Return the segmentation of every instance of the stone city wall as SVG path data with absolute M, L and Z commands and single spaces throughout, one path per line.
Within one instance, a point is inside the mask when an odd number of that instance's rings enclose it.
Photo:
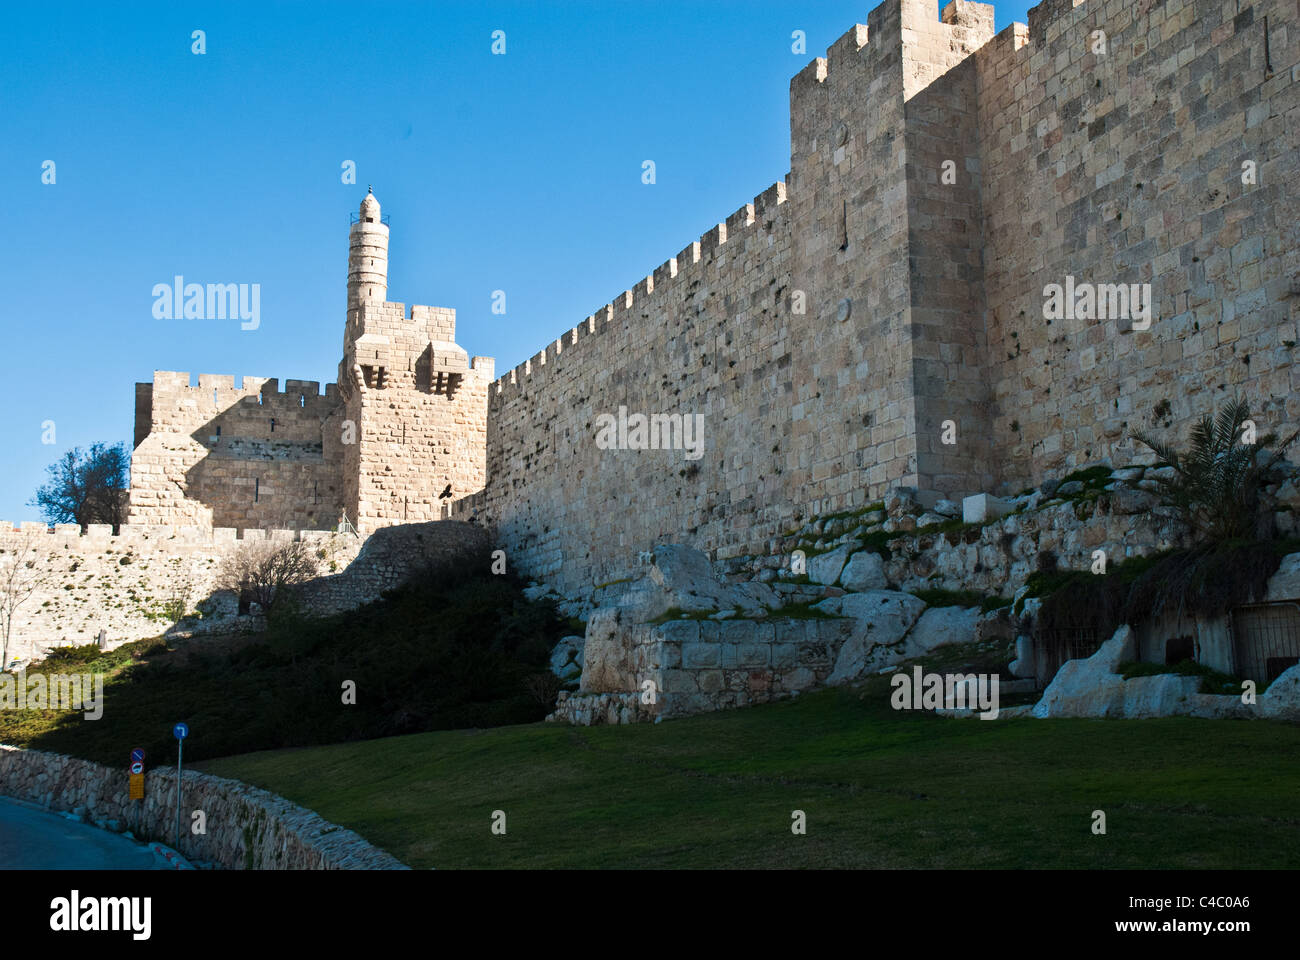
M 1289 433 L 1300 421 L 1300 366 L 1296 348 L 1300 301 L 1300 155 L 1300 8 L 1291 0 L 1227 3 L 1217 0 L 1087 0 L 1052 0 L 1031 10 L 1029 26 L 1009 26 L 974 56 L 984 217 L 984 279 L 993 425 L 1005 479 L 1024 485 L 1103 457 L 1123 466 L 1132 448 L 1122 440 L 1129 429 L 1151 429 L 1181 439 L 1194 422 L 1236 392 L 1251 402 L 1262 432 Z M 1081 284 L 1150 283 L 1155 297 L 1151 329 L 1140 333 L 1119 320 L 1044 319 L 1044 287 L 1069 275 Z M 1255 184 L 1242 183 L 1245 163 L 1253 164 Z
M 194 387 L 187 372 L 155 371 L 153 384 L 137 384 L 135 447 L 131 460 L 130 523 L 206 527 L 331 529 L 336 526 L 343 508 L 343 407 L 335 384 L 327 384 L 323 396 L 316 382 L 287 380 L 281 392 L 275 379 L 246 376 L 237 388 L 233 376 L 199 375 Z
M 48 647 L 93 643 L 104 630 L 108 649 L 128 642 L 165 634 L 178 625 L 167 609 L 178 600 L 187 615 L 202 613 L 201 620 L 186 620 L 186 629 L 198 632 L 237 629 L 248 619 L 239 617 L 236 597 L 215 587 L 223 561 L 249 540 L 301 539 L 311 544 L 322 573 L 345 570 L 362 548 L 362 541 L 354 536 L 315 531 L 173 528 L 167 525 L 126 524 L 115 537 L 108 525 L 90 525 L 83 536 L 75 523 L 51 528 L 40 522 L 24 522 L 19 529 L 0 521 L 0 558 L 36 563 L 37 589 L 17 608 L 11 641 L 11 658 L 40 659 Z
M 91 525 L 83 536 L 75 524 L 50 527 L 38 522 L 24 522 L 19 529 L 0 520 L 0 562 L 36 563 L 37 590 L 17 608 L 11 642 L 10 658 L 40 659 L 48 647 L 92 643 L 104 630 L 109 649 L 131 641 L 170 634 L 236 631 L 260 627 L 260 619 L 239 615 L 236 595 L 215 588 L 223 562 L 249 542 L 299 540 L 309 545 L 320 576 L 297 588 L 307 613 L 323 615 L 356 608 L 401 585 L 431 562 L 468 556 L 485 557 L 489 548 L 487 533 L 477 526 L 448 521 L 385 527 L 368 537 L 317 531 L 174 528 L 163 525 L 124 525 L 115 537 L 108 525 Z M 180 622 L 172 618 L 169 606 L 179 600 L 187 616 Z
M 861 507 L 896 486 L 917 488 L 925 502 L 983 492 L 1011 493 L 1088 462 L 1127 466 L 1136 452 L 1126 432 L 1152 428 L 1175 440 L 1235 391 L 1251 402 L 1263 430 L 1285 432 L 1300 421 L 1300 369 L 1293 354 L 1300 297 L 1300 210 L 1295 192 L 1300 26 L 1296 3 L 1267 0 L 1240 12 L 1218 0 L 1048 2 L 1034 9 L 1030 21 L 993 35 L 992 7 L 956 0 L 940 14 L 934 0 L 889 0 L 791 81 L 791 171 L 785 179 L 492 386 L 489 395 L 487 487 L 446 513 L 493 523 L 518 569 L 570 596 L 636 575 L 632 557 L 660 542 L 691 543 L 721 562 L 784 551 L 779 535 L 811 516 Z M 1043 289 L 1069 276 L 1081 283 L 1151 283 L 1154 319 L 1146 332 L 1121 318 L 1046 321 Z M 703 414 L 704 456 L 688 461 L 680 449 L 598 449 L 596 417 L 628 413 Z M 1106 55 L 1090 52 L 1099 28 L 1108 34 Z M 1256 185 L 1240 182 L 1246 160 L 1256 163 Z
M 179 852 L 191 859 L 230 869 L 320 870 L 325 869 L 407 869 L 402 863 L 349 830 L 326 821 L 317 814 L 269 792 L 240 782 L 191 771 L 184 773 L 182 787 L 182 829 Z M 137 839 L 175 844 L 177 773 L 168 767 L 146 770 L 144 799 L 136 802 L 128 798 L 128 777 L 125 761 L 119 770 L 73 757 L 0 744 L 0 793 L 56 811 L 69 812 L 107 829 L 131 832 Z M 202 810 L 206 833 L 196 836 L 191 830 L 193 811 Z
M 345 446 L 342 453 L 343 501 L 358 530 L 369 533 L 379 526 L 437 520 L 444 502 L 483 488 L 485 472 L 487 393 L 495 370 L 492 358 L 470 357 L 454 342 L 455 312 L 449 309 L 396 302 L 361 302 L 349 313 L 339 377 L 348 421 L 355 425 L 356 442 Z

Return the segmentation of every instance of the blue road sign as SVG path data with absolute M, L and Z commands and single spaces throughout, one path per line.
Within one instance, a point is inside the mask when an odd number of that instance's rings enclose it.
M 176 724 L 173 729 L 173 733 L 176 739 L 182 740 L 187 737 L 189 733 L 189 729 L 187 724 L 182 722 Z
M 134 748 L 131 752 L 131 762 L 142 762 L 145 758 L 145 751 L 141 748 Z

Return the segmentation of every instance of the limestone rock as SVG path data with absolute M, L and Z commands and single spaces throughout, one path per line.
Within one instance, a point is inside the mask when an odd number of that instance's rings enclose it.
M 810 580 L 816 583 L 826 585 L 832 585 L 837 582 L 854 546 L 846 544 L 826 553 L 807 559 L 807 572 Z
M 1036 660 L 1031 639 L 1023 635 L 1017 637 L 1015 643 L 1016 659 L 1009 664 L 1009 669 L 1013 676 L 1027 679 L 1036 677 Z
M 1263 716 L 1275 719 L 1300 720 L 1300 664 L 1289 668 L 1273 681 L 1267 689 L 1258 699 L 1259 711 Z
M 773 588 L 764 582 L 758 581 L 735 584 L 735 590 L 761 607 L 775 609 L 781 605 L 780 597 Z
M 856 592 L 884 589 L 888 583 L 888 577 L 885 571 L 884 560 L 877 552 L 865 550 L 853 554 L 840 575 L 840 583 L 845 589 Z
M 1034 708 L 1033 715 L 1039 718 L 1062 716 L 1115 716 L 1117 697 L 1121 706 L 1123 695 L 1118 686 L 1125 682 L 1115 672 L 1120 663 L 1136 659 L 1136 639 L 1130 626 L 1124 624 L 1090 658 L 1067 661 L 1059 670 Z
M 561 639 L 556 645 L 551 654 L 549 665 L 552 672 L 562 680 L 575 680 L 581 675 L 583 664 L 583 657 L 586 638 L 577 636 L 569 636 Z
M 1070 661 L 1063 665 L 1032 712 L 1034 718 L 1077 717 L 1138 719 L 1184 715 L 1208 718 L 1246 717 L 1251 715 L 1250 709 L 1242 704 L 1239 697 L 1200 694 L 1200 677 L 1169 674 L 1136 677 L 1126 680 L 1114 671 L 1120 663 L 1134 659 L 1135 646 L 1131 628 L 1124 626 L 1091 658 Z M 1260 712 L 1270 716 L 1284 714 L 1287 708 L 1281 705 L 1295 702 L 1296 691 L 1300 686 L 1300 668 L 1291 668 L 1295 675 L 1291 684 L 1282 688 L 1274 705 L 1265 707 L 1266 694 L 1260 698 Z
M 1292 553 L 1283 558 L 1278 569 L 1268 582 L 1268 590 L 1266 596 L 1266 602 L 1273 602 L 1300 598 L 1300 553 Z
M 827 600 L 815 605 L 817 609 L 851 618 L 855 621 L 852 631 L 840 649 L 833 669 L 826 682 L 831 685 L 847 683 L 869 675 L 884 665 L 900 661 L 903 655 L 901 642 L 925 609 L 925 603 L 915 596 L 899 592 L 875 590 Z
M 926 609 L 907 635 L 904 647 L 904 656 L 909 659 L 929 652 L 939 647 L 952 644 L 973 642 L 976 638 L 976 632 L 981 615 L 980 609 L 950 606 Z
M 949 499 L 940 499 L 935 504 L 933 508 L 934 513 L 946 518 L 959 518 L 962 514 L 962 509 L 960 505 Z
M 1159 502 L 1156 497 L 1149 492 L 1125 487 L 1117 487 L 1109 496 L 1112 511 L 1118 514 L 1129 515 L 1149 513 Z
M 647 576 L 647 594 L 655 599 L 649 606 L 660 608 L 643 619 L 652 619 L 673 606 L 686 611 L 720 611 L 740 608 L 742 615 L 755 616 L 767 613 L 762 597 L 769 603 L 775 603 L 775 596 L 757 584 L 747 584 L 744 590 L 723 582 L 717 575 L 707 557 L 702 551 L 681 544 L 662 544 L 655 547 L 653 561 Z
M 911 513 L 916 507 L 916 500 L 915 491 L 910 488 L 902 487 L 897 487 L 889 490 L 883 499 L 883 503 L 886 513 L 889 517 L 894 518 Z
M 623 608 L 615 606 L 597 609 L 588 621 L 584 647 L 584 661 L 581 677 L 582 692 L 622 692 L 628 690 L 627 679 L 621 666 L 628 662 L 634 625 L 643 622 L 637 614 L 628 614 Z
M 1084 488 L 1083 482 L 1075 480 L 1063 483 L 1057 488 L 1056 493 L 1059 496 L 1071 496 L 1083 492 Z

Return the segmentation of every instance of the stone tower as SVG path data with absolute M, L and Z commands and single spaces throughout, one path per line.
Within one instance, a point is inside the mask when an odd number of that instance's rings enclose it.
M 470 357 L 455 342 L 455 311 L 450 309 L 386 301 L 389 230 L 373 193 L 368 193 L 350 230 L 347 317 L 338 383 L 343 404 L 343 502 L 348 518 L 364 533 L 386 525 L 439 519 L 444 505 L 483 488 L 485 477 L 487 388 L 495 373 L 492 358 Z
M 383 221 L 379 204 L 372 192 L 368 192 L 361 205 L 358 219 L 350 226 L 349 241 L 348 300 L 349 319 L 362 300 L 382 303 L 386 300 L 389 228 Z

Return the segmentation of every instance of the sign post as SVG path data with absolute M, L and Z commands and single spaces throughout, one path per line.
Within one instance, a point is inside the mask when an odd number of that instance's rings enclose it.
M 183 740 L 189 735 L 189 727 L 183 722 L 178 722 L 173 729 L 173 734 L 178 742 L 178 767 L 177 790 L 176 827 L 176 850 L 180 853 L 181 807 Z
M 129 781 L 128 798 L 133 801 L 142 801 L 144 797 L 144 765 L 145 751 L 141 748 L 134 748 L 131 752 L 131 759 L 129 769 Z M 138 830 L 142 817 L 142 808 L 132 804 L 131 806 L 137 814 L 133 828 Z M 133 818 L 127 818 L 129 822 Z

